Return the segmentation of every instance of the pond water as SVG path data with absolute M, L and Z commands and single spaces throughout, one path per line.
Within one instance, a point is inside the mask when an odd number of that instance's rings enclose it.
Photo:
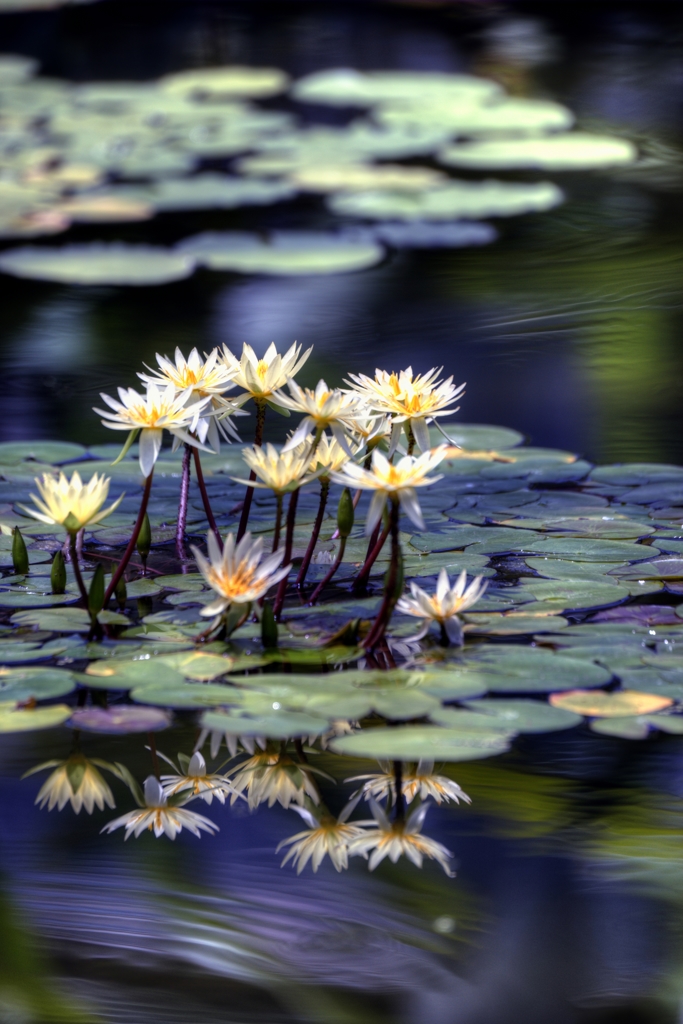
M 681 129 L 683 17 L 675 5 L 198 3 L 79 3 L 43 10 L 12 0 L 0 4 L 1 49 L 39 61 L 34 80 L 0 61 L 0 394 L 0 885 L 0 1021 L 384 1024 L 525 1024 L 679 1021 L 683 1004 L 683 776 L 682 772 L 683 634 L 683 447 L 681 425 Z M 83 572 L 89 588 L 96 566 L 118 561 L 134 525 L 143 489 L 136 448 L 112 468 L 118 445 L 90 408 L 174 348 L 291 346 L 315 347 L 296 379 L 305 385 L 410 365 L 420 374 L 437 365 L 468 387 L 456 419 L 442 421 L 465 455 L 448 450 L 440 484 L 419 491 L 426 531 L 400 519 L 405 577 L 432 593 L 439 570 L 488 578 L 488 591 L 469 615 L 465 649 L 441 647 L 437 631 L 415 642 L 416 620 L 397 613 L 378 656 L 362 647 L 380 604 L 389 555 L 382 552 L 364 598 L 350 591 L 366 552 L 364 496 L 339 574 L 312 610 L 290 591 L 275 651 L 251 620 L 226 639 L 195 645 L 211 590 L 173 546 L 182 454 L 162 450 L 149 504 L 152 545 L 146 577 L 135 556 L 126 595 L 93 638 L 70 565 L 63 595 L 47 576 L 65 532 L 26 517 L 35 476 L 54 467 L 112 475 L 111 498 L 126 495 L 110 518 L 85 534 Z M 279 758 L 304 808 L 339 814 L 356 787 L 349 776 L 410 768 L 432 751 L 442 789 L 458 783 L 472 802 L 430 802 L 423 833 L 453 855 L 381 862 L 371 873 L 360 855 L 337 873 L 328 858 L 297 873 L 275 848 L 309 824 L 275 799 L 229 799 L 190 805 L 220 828 L 213 834 L 129 838 L 99 830 L 135 808 L 134 780 L 186 771 L 158 760 L 192 754 L 203 727 L 214 731 L 201 748 L 213 772 L 235 770 L 248 790 L 250 756 Z M 576 129 L 636 146 L 637 156 L 590 169 L 500 164 L 463 166 L 447 116 L 432 95 L 406 114 L 405 96 L 368 104 L 321 99 L 311 75 L 339 68 L 467 75 L 496 82 L 512 98 L 545 102 L 538 117 L 576 117 Z M 187 135 L 187 87 L 161 76 L 224 66 L 278 69 L 290 78 L 237 97 L 205 83 L 197 107 L 209 121 L 235 103 L 236 126 Z M 97 760 L 115 803 L 89 813 L 35 806 L 47 772 L 23 775 L 46 761 L 82 771 L 81 756 Z M 237 526 L 246 468 L 237 444 L 201 459 L 220 532 Z M 437 214 L 442 174 L 473 183 L 498 179 L 492 206 Z M 308 580 L 319 584 L 335 555 L 336 484 Z M 401 188 L 349 187 L 351 165 L 402 167 Z M 319 506 L 317 486 L 302 491 L 292 549 L 298 567 Z M 285 162 L 255 174 L 267 199 L 226 199 L 225 177 L 253 179 L 253 157 Z M 363 140 L 350 160 L 352 126 L 360 117 L 399 133 L 388 153 Z M 295 273 L 276 245 L 293 246 L 298 260 L 342 260 L 344 273 Z M 192 473 L 188 520 L 189 539 L 202 547 L 209 523 Z M 270 545 L 276 502 L 258 491 L 249 526 Z M 134 246 L 155 246 L 166 284 L 116 283 L 120 276 L 158 273 Z M 111 281 L 98 269 L 102 242 L 128 245 Z M 36 270 L 38 256 L 72 245 L 90 246 L 67 273 L 65 253 Z M 126 86 L 96 93 L 102 81 L 152 83 L 152 98 Z M 28 572 L 11 546 L 17 523 L 27 543 Z M 281 443 L 284 421 L 268 412 L 265 437 Z M 309 183 L 319 167 L 338 176 L 335 187 Z M 370 803 L 360 803 L 349 820 L 370 819 Z M 253 417 L 236 424 L 251 439 Z M 316 146 L 301 137 L 326 129 Z

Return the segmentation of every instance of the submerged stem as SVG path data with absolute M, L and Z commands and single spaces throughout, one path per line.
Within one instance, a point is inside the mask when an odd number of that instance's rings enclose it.
M 388 524 L 377 539 L 373 549 L 367 554 L 365 562 L 354 582 L 353 589 L 354 594 L 364 593 L 370 573 L 375 562 L 384 546 L 390 531 L 390 524 Z
M 89 607 L 88 594 L 81 574 L 78 557 L 77 542 L 77 533 L 69 532 L 69 545 L 70 555 L 74 573 L 81 597 L 83 599 L 86 609 Z
M 152 485 L 153 473 L 153 468 L 146 480 L 140 507 L 137 519 L 131 537 L 117 568 L 113 575 L 105 593 L 102 608 L 106 609 L 109 600 L 114 592 L 126 569 L 135 549 L 138 537 L 144 521 Z
M 263 442 L 263 432 L 267 405 L 264 399 L 255 397 L 254 399 L 256 406 L 256 425 L 254 443 L 255 447 L 261 447 Z M 237 542 L 243 537 L 247 529 L 248 522 L 254 491 L 254 487 L 248 486 L 245 493 L 244 501 L 236 538 Z M 249 480 L 252 481 L 256 479 L 256 475 L 253 469 L 250 473 Z
M 324 517 L 330 486 L 330 481 L 328 477 L 321 478 L 321 485 L 319 505 L 312 533 L 296 582 L 297 587 L 301 589 L 305 582 L 306 577 L 313 555 L 316 544 L 318 540 Z
M 290 562 L 292 551 L 294 530 L 299 491 L 298 488 L 291 493 L 288 509 L 286 529 L 284 557 L 282 564 L 286 565 Z M 285 598 L 287 587 L 288 577 L 285 575 L 279 584 L 275 602 L 273 608 L 275 619 L 279 620 Z
M 340 541 L 340 546 L 335 561 L 326 575 L 313 592 L 309 600 L 309 605 L 314 605 L 324 588 L 332 579 L 338 570 L 343 558 L 345 550 L 347 538 L 343 536 Z
M 383 637 L 397 599 L 396 589 L 399 576 L 400 560 L 399 515 L 399 503 L 393 500 L 390 509 L 390 529 L 392 542 L 391 549 L 391 558 L 383 600 L 374 623 L 363 642 L 363 646 L 368 649 L 376 645 Z
M 396 794 L 395 813 L 394 817 L 396 822 L 403 822 L 405 819 L 405 800 L 403 792 L 402 771 L 402 762 L 396 759 L 393 763 L 395 788 Z
M 218 542 L 221 546 L 221 539 L 220 534 L 210 503 L 205 483 L 198 449 L 194 447 L 193 451 L 197 481 L 200 491 L 204 508 L 208 523 Z
M 179 557 L 184 559 L 186 555 L 184 544 L 187 520 L 188 505 L 190 481 L 190 474 L 191 446 L 185 443 L 183 455 L 177 523 L 176 530 L 176 549 Z

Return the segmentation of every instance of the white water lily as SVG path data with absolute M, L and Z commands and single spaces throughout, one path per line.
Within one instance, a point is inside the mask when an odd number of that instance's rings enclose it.
M 220 829 L 214 823 L 205 817 L 182 806 L 172 806 L 167 804 L 167 797 L 159 781 L 152 775 L 145 780 L 144 789 L 145 806 L 137 810 L 126 813 L 105 826 L 101 831 L 109 833 L 121 827 L 125 827 L 125 841 L 133 834 L 137 839 L 144 831 L 153 831 L 156 838 L 166 833 L 172 841 L 184 828 L 199 837 L 202 830 L 212 834 Z
M 229 779 L 222 775 L 208 772 L 204 757 L 199 751 L 195 751 L 190 759 L 185 755 L 179 755 L 180 769 L 176 769 L 172 761 L 159 752 L 160 756 L 176 770 L 176 774 L 171 775 L 167 774 L 161 775 L 160 779 L 164 793 L 167 798 L 182 793 L 192 794 L 210 805 L 214 797 L 224 805 L 226 796 L 233 796 L 234 788 Z
M 292 380 L 288 380 L 289 396 L 280 391 L 274 397 L 278 404 L 289 410 L 303 414 L 304 418 L 283 447 L 283 453 L 308 440 L 311 434 L 319 435 L 328 428 L 350 458 L 353 453 L 346 436 L 352 434 L 355 419 L 367 413 L 359 396 L 350 394 L 338 389 L 331 389 L 322 378 L 314 389 L 302 388 Z
M 324 858 L 328 856 L 337 872 L 348 868 L 349 845 L 364 834 L 363 824 L 357 823 L 348 823 L 348 819 L 358 801 L 351 800 L 336 819 L 326 811 L 317 816 L 304 806 L 292 805 L 292 810 L 296 811 L 309 827 L 302 831 L 282 841 L 276 849 L 276 853 L 286 846 L 290 848 L 283 860 L 281 867 L 291 860 L 299 875 L 310 860 L 313 871 L 317 871 Z
M 373 827 L 365 829 L 363 835 L 352 841 L 349 847 L 349 855 L 369 855 L 369 870 L 374 870 L 381 861 L 387 857 L 395 864 L 401 856 L 406 856 L 418 867 L 422 867 L 424 856 L 436 860 L 450 877 L 455 876 L 448 862 L 454 855 L 442 844 L 421 834 L 421 830 L 429 805 L 424 803 L 409 815 L 408 819 L 390 822 L 386 814 L 374 799 L 370 798 L 369 805 L 376 823 Z
M 367 535 L 371 534 L 382 516 L 387 500 L 398 500 L 403 510 L 419 529 L 426 529 L 415 489 L 437 482 L 442 476 L 430 477 L 426 475 L 441 462 L 444 456 L 445 446 L 441 446 L 418 457 L 404 456 L 393 466 L 383 453 L 377 449 L 373 450 L 371 468 L 368 470 L 352 462 L 347 463 L 343 471 L 330 473 L 335 482 L 353 489 L 370 490 L 374 492 L 367 515 L 365 531 Z
M 49 812 L 56 806 L 60 812 L 69 801 L 76 815 L 84 808 L 88 814 L 92 814 L 95 806 L 103 811 L 105 804 L 111 808 L 115 807 L 114 797 L 110 788 L 96 766 L 115 772 L 115 768 L 104 761 L 89 759 L 80 754 L 72 754 L 66 761 L 52 760 L 41 764 L 27 772 L 26 776 L 51 767 L 56 768 L 46 780 L 39 791 L 35 801 L 42 808 L 47 804 Z
M 233 605 L 248 605 L 264 596 L 270 588 L 288 574 L 292 565 L 280 568 L 284 555 L 284 549 L 269 555 L 263 560 L 263 540 L 260 536 L 255 542 L 248 531 L 236 545 L 233 533 L 227 536 L 222 550 L 213 532 L 209 531 L 207 537 L 208 559 L 195 546 L 191 547 L 199 569 L 208 584 L 219 597 L 200 611 L 202 616 L 220 616 Z
M 434 774 L 434 761 L 423 759 L 413 768 L 404 766 L 402 778 L 402 794 L 408 805 L 417 797 L 424 801 L 432 797 L 438 804 L 452 801 L 458 804 L 461 800 L 469 804 L 471 799 L 454 780 L 442 775 Z M 354 776 L 344 780 L 348 782 L 362 781 L 363 785 L 359 793 L 366 799 L 384 800 L 388 797 L 395 800 L 395 775 L 388 764 L 380 762 L 381 772 Z
M 94 409 L 102 418 L 103 425 L 116 430 L 140 431 L 139 442 L 139 461 L 143 476 L 148 477 L 153 469 L 161 448 L 163 431 L 167 430 L 179 441 L 207 450 L 197 437 L 191 435 L 196 434 L 200 417 L 207 415 L 207 407 L 211 400 L 210 394 L 188 405 L 192 392 L 190 387 L 179 392 L 170 382 L 162 391 L 155 383 L 150 383 L 144 396 L 131 388 L 118 388 L 119 402 L 104 393 L 100 396 L 112 411 Z
M 233 803 L 239 794 L 246 793 L 249 806 L 252 810 L 265 801 L 270 808 L 277 802 L 287 809 L 292 804 L 303 805 L 307 796 L 317 805 L 320 799 L 314 782 L 308 769 L 269 747 L 264 751 L 257 752 L 254 756 L 230 770 L 227 775 L 234 775 L 233 782 L 235 793 L 231 801 Z
M 246 401 L 249 397 L 270 402 L 274 400 L 272 396 L 297 374 L 310 355 L 312 347 L 308 349 L 301 355 L 301 344 L 294 343 L 283 355 L 279 354 L 273 342 L 269 345 L 263 357 L 259 359 L 251 346 L 245 343 L 240 360 L 224 345 L 222 360 L 228 371 L 232 373 L 234 382 L 244 393 L 239 397 Z
M 467 573 L 464 569 L 451 587 L 446 568 L 442 568 L 439 574 L 435 593 L 431 595 L 411 581 L 410 585 L 411 597 L 404 596 L 397 601 L 396 612 L 424 619 L 425 623 L 421 631 L 409 639 L 418 640 L 426 635 L 432 622 L 439 623 L 451 644 L 462 645 L 462 624 L 457 614 L 473 606 L 483 595 L 487 587 L 487 582 L 481 577 L 476 578 L 467 586 Z
M 390 454 L 395 450 L 403 425 L 407 433 L 411 430 L 421 451 L 426 452 L 430 447 L 428 424 L 433 421 L 438 427 L 438 417 L 452 414 L 459 410 L 450 407 L 463 395 L 466 384 L 454 385 L 452 376 L 442 382 L 437 379 L 443 367 L 434 368 L 424 375 L 414 375 L 411 366 L 397 374 L 377 369 L 374 379 L 364 374 L 349 374 L 352 391 L 360 395 L 370 408 L 379 414 L 387 414 L 391 417 L 392 431 Z
M 79 474 L 76 470 L 70 480 L 61 471 L 57 477 L 47 474 L 34 480 L 41 496 L 30 495 L 38 510 L 19 504 L 20 508 L 35 519 L 50 525 L 61 525 L 70 533 L 76 533 L 85 527 L 97 524 L 114 512 L 122 500 L 123 494 L 108 509 L 103 509 L 109 490 L 110 478 L 95 473 L 87 483 L 83 483 Z
M 282 495 L 297 489 L 314 480 L 316 476 L 311 460 L 311 446 L 307 443 L 292 450 L 279 452 L 271 443 L 262 447 L 256 445 L 242 450 L 243 457 L 248 466 L 259 479 L 255 482 L 235 477 L 231 478 L 237 482 L 245 484 L 250 487 L 270 489 L 277 495 Z

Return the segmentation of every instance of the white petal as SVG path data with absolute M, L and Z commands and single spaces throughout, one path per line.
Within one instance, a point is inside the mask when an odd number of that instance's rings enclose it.
M 376 525 L 381 519 L 387 499 L 386 493 L 382 491 L 376 491 L 373 495 L 367 514 L 365 529 L 365 535 L 368 536 L 372 534 Z
M 161 448 L 163 434 L 163 430 L 159 429 L 143 429 L 140 434 L 139 443 L 139 462 L 142 473 L 145 478 L 149 477 L 153 469 Z
M 429 431 L 426 420 L 422 418 L 411 419 L 410 423 L 418 446 L 423 453 L 430 450 L 431 446 L 429 435 Z
M 416 493 L 413 488 L 407 488 L 399 492 L 400 503 L 403 510 L 406 514 L 417 527 L 422 530 L 426 528 Z

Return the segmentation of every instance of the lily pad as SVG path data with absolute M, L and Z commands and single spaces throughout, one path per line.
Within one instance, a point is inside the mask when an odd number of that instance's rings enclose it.
M 224 97 L 266 98 L 277 95 L 287 88 L 289 79 L 286 73 L 277 68 L 259 68 L 247 66 L 223 66 L 214 68 L 198 68 L 167 75 L 159 80 L 160 88 L 171 94 L 217 98 Z
M 259 273 L 292 276 L 314 274 L 331 274 L 362 270 L 375 265 L 383 259 L 384 251 L 382 246 L 371 240 L 355 240 L 340 234 L 305 232 L 273 232 L 267 242 L 258 236 L 244 232 L 219 233 L 210 232 L 187 239 L 178 245 L 175 250 L 196 260 L 198 264 L 216 270 L 227 270 L 250 274 Z
M 169 712 L 156 707 L 146 707 L 138 705 L 117 705 L 107 708 L 94 706 L 75 709 L 68 723 L 74 729 L 92 732 L 117 735 L 161 730 L 169 727 L 172 722 L 172 716 Z
M 15 613 L 11 618 L 12 623 L 19 626 L 35 626 L 41 629 L 53 632 L 89 632 L 91 628 L 91 620 L 88 612 L 83 609 L 73 608 L 59 608 L 39 609 Z M 109 611 L 99 612 L 98 619 L 102 624 L 119 625 L 130 625 L 130 620 L 120 613 Z
M 173 682 L 169 680 L 168 682 L 150 683 L 135 686 L 130 693 L 131 699 L 139 703 L 169 708 L 196 709 L 240 703 L 240 693 L 236 688 L 212 683 Z
M 157 247 L 114 242 L 73 244 L 59 248 L 29 247 L 8 250 L 0 255 L 0 271 L 17 277 L 79 285 L 126 285 L 141 286 L 158 285 L 187 278 L 194 272 L 195 262 L 192 257 Z
M 72 710 L 68 705 L 60 704 L 34 708 L 17 708 L 12 704 L 0 705 L 0 733 L 9 733 L 30 731 L 51 728 L 61 725 L 70 717 Z
M 316 72 L 298 80 L 291 89 L 291 96 L 302 102 L 348 107 L 364 107 L 387 101 L 405 99 L 419 103 L 435 98 L 449 98 L 455 102 L 485 102 L 498 96 L 502 90 L 496 82 L 472 76 L 434 72 L 406 71 L 385 71 L 363 72 L 348 68 L 336 68 Z
M 305 714 L 278 710 L 266 715 L 252 715 L 214 711 L 203 713 L 200 720 L 202 727 L 228 735 L 266 737 L 273 739 L 284 739 L 319 735 L 327 730 L 328 724 L 326 719 Z
M 296 189 L 287 182 L 230 177 L 212 172 L 207 172 L 188 178 L 168 179 L 160 182 L 147 193 L 156 210 L 164 211 L 211 209 L 228 209 L 251 205 L 268 205 L 292 198 L 296 195 Z M 172 256 L 179 261 L 190 262 L 190 255 L 177 252 Z
M 550 702 L 554 707 L 563 708 L 588 717 L 596 717 L 601 718 L 648 714 L 662 709 L 672 704 L 671 698 L 649 693 L 640 693 L 633 691 L 617 691 L 612 693 L 577 690 L 551 695 Z
M 637 149 L 631 142 L 611 136 L 602 136 L 579 131 L 536 138 L 523 138 L 483 140 L 446 147 L 439 154 L 439 161 L 447 166 L 491 170 L 528 169 L 549 171 L 585 170 L 627 165 L 634 162 L 637 156 Z
M 497 699 L 490 700 L 470 700 L 463 702 L 465 706 L 488 717 L 492 717 L 517 732 L 526 733 L 543 733 L 571 728 L 581 723 L 582 719 L 581 715 L 562 707 L 557 707 L 540 701 L 523 699 Z
M 373 114 L 379 123 L 389 127 L 406 126 L 418 123 L 422 125 L 435 125 L 448 130 L 451 135 L 462 137 L 503 136 L 534 136 L 566 130 L 573 126 L 574 116 L 569 109 L 559 104 L 544 100 L 510 97 L 483 105 L 450 101 L 446 98 L 431 103 L 407 102 L 382 104 Z
M 401 760 L 414 761 L 425 759 L 451 762 L 474 760 L 497 755 L 509 748 L 509 734 L 495 730 L 473 729 L 466 731 L 426 725 L 364 730 L 358 733 L 333 739 L 328 746 L 335 752 L 344 755 L 379 760 Z
M 60 697 L 72 692 L 76 687 L 76 680 L 71 672 L 57 668 L 0 668 L 0 702 L 9 701 L 23 702 L 30 700 L 42 700 Z

